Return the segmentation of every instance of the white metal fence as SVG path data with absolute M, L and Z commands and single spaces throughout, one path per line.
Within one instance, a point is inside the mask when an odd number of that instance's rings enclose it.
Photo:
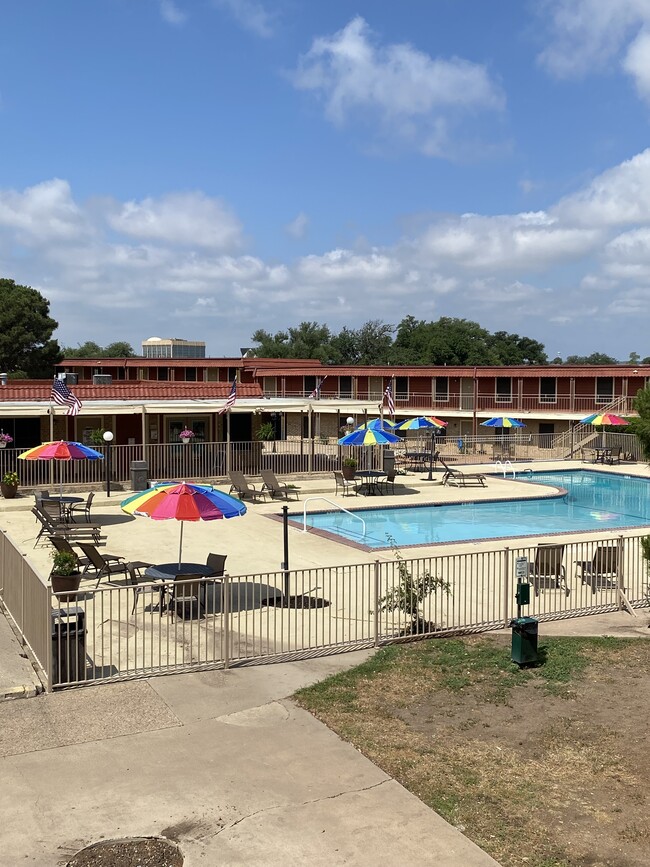
M 175 600 L 156 583 L 139 584 L 137 594 L 128 581 L 113 577 L 113 584 L 58 599 L 61 621 L 69 625 L 53 637 L 53 686 L 78 685 L 271 660 L 293 659 L 423 637 L 433 637 L 505 627 L 517 613 L 515 599 L 517 571 L 525 557 L 530 565 L 531 601 L 524 613 L 542 621 L 647 606 L 647 567 L 640 545 L 641 534 L 617 537 L 611 534 L 583 542 L 559 542 L 550 560 L 535 541 L 515 547 L 500 547 L 468 554 L 448 554 L 335 567 L 212 578 L 192 583 L 195 596 L 176 590 Z M 414 593 L 430 575 L 443 585 L 417 599 Z

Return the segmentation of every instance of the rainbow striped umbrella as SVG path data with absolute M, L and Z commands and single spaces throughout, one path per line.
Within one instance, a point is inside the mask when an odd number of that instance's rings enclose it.
M 395 430 L 414 430 L 434 428 L 440 429 L 447 426 L 448 422 L 440 420 L 435 417 L 427 417 L 423 416 L 410 419 L 396 425 L 395 426 Z
M 527 426 L 520 420 L 508 417 L 495 417 L 481 423 L 482 426 L 505 428 L 519 428 Z
M 134 494 L 120 504 L 122 511 L 130 515 L 150 517 L 155 520 L 175 519 L 181 522 L 178 562 L 180 570 L 182 560 L 183 526 L 184 521 L 214 520 L 237 517 L 246 513 L 246 506 L 239 500 L 209 486 L 191 484 L 173 481 L 159 484 L 148 490 Z
M 27 450 L 17 457 L 23 460 L 39 460 L 43 461 L 52 460 L 62 461 L 81 460 L 96 460 L 105 458 L 103 454 L 81 443 L 72 441 L 54 441 L 45 443 Z M 60 492 L 63 496 L 63 480 L 60 476 Z
M 628 421 L 614 414 L 604 413 L 606 414 L 593 414 L 581 420 L 580 423 L 585 424 L 589 424 L 597 426 L 611 425 L 614 426 L 624 426 L 629 424 Z

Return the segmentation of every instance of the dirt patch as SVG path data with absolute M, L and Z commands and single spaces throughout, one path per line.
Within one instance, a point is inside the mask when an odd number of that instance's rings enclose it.
M 182 867 L 184 860 L 177 846 L 167 841 L 156 838 L 135 838 L 132 839 L 101 841 L 85 848 L 79 852 L 67 863 L 66 867 Z
M 650 824 L 648 816 L 647 782 L 650 775 L 650 641 L 605 639 L 548 639 L 542 649 L 545 662 L 540 668 L 519 671 L 509 660 L 509 640 L 501 637 L 472 637 L 461 640 L 438 640 L 384 650 L 366 666 L 299 693 L 298 700 L 481 846 L 505 867 L 646 867 L 650 862 Z

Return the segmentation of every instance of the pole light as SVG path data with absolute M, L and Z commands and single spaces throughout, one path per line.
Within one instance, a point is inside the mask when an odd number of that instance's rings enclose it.
M 112 458 L 111 451 L 111 446 L 114 436 L 111 431 L 105 431 L 103 434 L 103 439 L 106 445 L 106 493 L 109 498 L 111 494 L 111 476 L 112 472 L 111 459 Z

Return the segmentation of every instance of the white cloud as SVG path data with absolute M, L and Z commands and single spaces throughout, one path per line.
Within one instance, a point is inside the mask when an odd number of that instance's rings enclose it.
M 206 247 L 221 250 L 237 248 L 241 245 L 241 223 L 221 200 L 208 198 L 202 192 L 172 194 L 156 199 L 148 198 L 138 202 L 133 201 L 125 203 L 118 212 L 109 216 L 109 224 L 117 231 L 132 237 L 188 246 Z
M 274 34 L 275 15 L 267 11 L 263 4 L 255 0 L 213 0 L 213 4 L 218 8 L 225 9 L 237 22 L 242 28 L 262 38 L 271 38 Z
M 307 215 L 301 212 L 297 216 L 294 220 L 289 223 L 285 228 L 287 234 L 296 239 L 300 239 L 304 237 L 307 231 L 309 223 L 309 219 Z
M 451 129 L 460 116 L 479 111 L 501 111 L 505 103 L 502 90 L 484 66 L 456 57 L 448 59 L 434 58 L 406 43 L 379 45 L 363 17 L 355 17 L 345 28 L 331 36 L 322 36 L 315 39 L 309 51 L 301 57 L 292 78 L 295 88 L 316 93 L 323 99 L 327 118 L 338 126 L 355 119 L 378 124 L 384 136 L 398 138 L 428 155 L 439 156 L 449 154 Z
M 27 188 L 22 193 L 12 190 L 0 191 L 0 228 L 14 229 L 20 243 L 30 246 L 43 244 L 54 241 L 68 241 L 90 233 L 92 228 L 87 224 L 78 205 L 73 201 L 69 184 L 65 180 L 53 179 Z
M 160 0 L 160 12 L 163 19 L 168 23 L 177 26 L 181 25 L 186 21 L 187 17 L 186 13 L 181 10 L 173 0 Z
M 559 78 L 581 76 L 607 68 L 614 63 L 633 77 L 640 96 L 650 99 L 650 63 L 647 58 L 650 37 L 647 32 L 650 27 L 650 0 L 547 0 L 541 7 L 542 20 L 549 22 L 550 36 L 549 44 L 539 55 L 538 59 L 545 68 Z

